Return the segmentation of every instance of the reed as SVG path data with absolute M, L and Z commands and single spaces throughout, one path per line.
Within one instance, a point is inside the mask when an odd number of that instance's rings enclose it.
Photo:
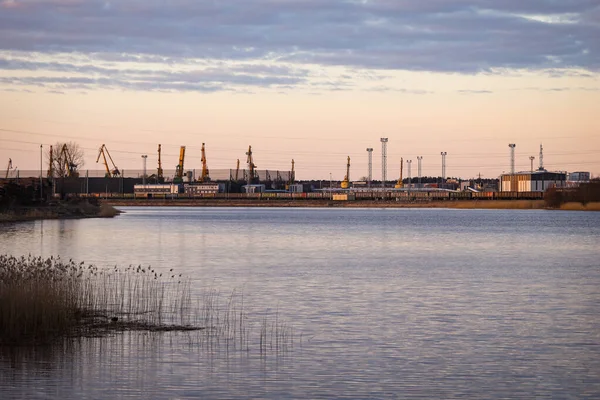
M 12 256 L 0 255 L 0 345 L 10 345 L 50 343 L 64 337 L 95 337 L 117 332 L 142 330 L 154 332 L 175 331 L 197 331 L 194 343 L 213 347 L 223 343 L 226 349 L 250 350 L 251 344 L 256 343 L 251 338 L 252 324 L 245 308 L 243 293 L 233 292 L 228 296 L 223 296 L 215 289 L 207 289 L 201 298 L 194 303 L 191 288 L 191 281 L 171 271 L 160 272 L 150 267 L 132 266 L 122 269 L 117 267 L 105 269 L 52 257 L 45 259 L 30 256 L 17 258 Z M 268 349 L 279 352 L 289 350 L 293 342 L 293 329 L 280 319 L 277 311 L 274 322 L 269 322 L 269 313 L 261 314 L 258 344 L 262 354 Z
M 111 331 L 144 329 L 148 330 L 193 329 L 184 322 L 181 311 L 189 301 L 189 281 L 177 279 L 159 279 L 158 273 L 150 268 L 130 267 L 125 270 L 100 270 L 92 265 L 87 266 L 70 260 L 65 262 L 59 258 L 18 257 L 0 255 L 0 344 L 48 343 L 59 337 L 96 335 Z

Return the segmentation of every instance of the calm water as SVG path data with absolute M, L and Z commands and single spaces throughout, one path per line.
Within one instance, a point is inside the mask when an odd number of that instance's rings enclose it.
M 542 398 L 565 399 L 600 398 L 600 213 L 505 210 L 375 209 L 294 209 L 124 208 L 127 213 L 114 219 L 33 222 L 0 226 L 0 254 L 55 256 L 103 266 L 148 265 L 165 272 L 172 268 L 190 278 L 196 295 L 211 287 L 224 293 L 243 292 L 249 325 L 257 333 L 261 312 L 275 313 L 295 329 L 293 349 L 262 354 L 251 345 L 249 351 L 219 345 L 208 348 L 184 333 L 125 334 L 103 339 L 85 339 L 60 348 L 4 350 L 0 354 L 0 398 L 273 398 Z

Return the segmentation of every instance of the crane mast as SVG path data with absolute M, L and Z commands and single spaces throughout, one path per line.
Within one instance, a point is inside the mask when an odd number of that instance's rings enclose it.
M 293 158 L 292 160 L 292 165 L 290 179 L 290 185 L 294 184 L 295 182 L 295 162 Z
M 66 142 L 61 149 L 60 158 L 60 163 L 64 165 L 65 169 L 65 173 L 67 177 L 76 177 L 79 175 L 76 170 L 77 166 L 72 160 Z
M 395 188 L 402 188 L 403 186 L 403 158 L 401 158 L 400 169 L 400 176 L 395 186 Z
M 248 179 L 249 183 L 255 180 L 256 176 L 256 166 L 253 161 L 251 145 L 250 147 L 249 145 L 248 152 L 246 153 L 247 157 L 247 162 L 249 174 Z
M 347 159 L 347 168 L 346 175 L 341 183 L 341 188 L 345 189 L 349 188 L 350 184 L 349 180 L 350 176 L 350 156 L 348 156 Z
M 160 182 L 162 182 L 163 178 L 163 172 L 161 158 L 161 144 L 158 144 L 158 160 L 157 177 Z
M 13 168 L 12 164 L 12 160 L 10 157 L 8 163 L 6 170 L 5 179 L 8 179 L 9 173 L 12 168 Z
M 206 182 L 210 181 L 209 172 L 209 168 L 208 170 L 207 163 L 205 149 L 205 143 L 202 143 L 201 154 L 202 170 L 200 182 Z
M 120 171 L 119 170 L 115 164 L 105 144 L 102 144 L 102 145 L 99 150 L 99 153 L 97 158 L 96 163 L 98 163 L 101 155 L 103 158 L 103 162 L 105 166 L 106 172 L 105 177 L 116 177 L 120 175 Z M 113 170 L 110 169 L 106 157 L 107 155 L 113 167 Z
M 235 181 L 238 181 L 239 179 L 239 175 L 240 161 L 241 160 L 237 159 L 237 164 L 236 168 Z
M 176 173 L 175 177 L 174 182 L 179 183 L 183 182 L 184 166 L 185 150 L 185 146 L 181 146 L 180 149 L 179 163 L 176 168 Z

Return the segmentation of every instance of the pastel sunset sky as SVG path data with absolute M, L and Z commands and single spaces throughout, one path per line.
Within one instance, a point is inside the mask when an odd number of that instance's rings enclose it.
M 21 170 L 40 170 L 40 148 L 61 141 L 77 141 L 85 151 L 85 169 L 102 170 L 95 157 L 104 142 L 120 169 L 141 169 L 141 154 L 148 154 L 148 169 L 156 168 L 157 143 L 163 147 L 163 169 L 174 169 L 181 144 L 186 146 L 186 169 L 200 168 L 200 147 L 206 142 L 209 169 L 235 168 L 237 158 L 244 164 L 247 147 L 251 144 L 258 169 L 289 170 L 294 158 L 298 179 L 343 179 L 347 156 L 351 156 L 351 179 L 367 175 L 367 147 L 373 147 L 373 179 L 381 179 L 381 137 L 388 137 L 388 180 L 398 179 L 400 158 L 413 159 L 412 176 L 416 176 L 417 156 L 423 156 L 423 176 L 441 175 L 441 151 L 447 151 L 447 176 L 469 178 L 479 175 L 492 178 L 510 169 L 509 143 L 516 143 L 516 170 L 530 170 L 530 156 L 537 156 L 543 142 L 545 167 L 550 170 L 587 171 L 600 176 L 600 0 L 205 0 L 0 0 L 0 166 L 4 169 L 9 158 Z

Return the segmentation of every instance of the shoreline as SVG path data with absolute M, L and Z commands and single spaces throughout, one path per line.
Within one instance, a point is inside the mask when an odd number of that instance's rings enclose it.
M 42 220 L 63 220 L 72 219 L 95 218 L 113 218 L 122 212 L 107 204 L 101 204 L 96 206 L 88 204 L 49 206 L 29 207 L 17 208 L 8 212 L 4 212 L 0 213 L 0 224 L 5 223 L 24 222 Z
M 585 211 L 600 211 L 600 203 L 589 203 L 585 206 L 579 203 L 565 203 L 559 208 L 548 208 L 543 200 L 451 200 L 424 202 L 405 202 L 362 200 L 355 201 L 311 200 L 304 199 L 286 200 L 265 199 L 261 200 L 251 199 L 141 199 L 134 200 L 130 199 L 105 199 L 100 202 L 115 207 L 123 206 L 144 207 L 241 207 L 264 208 L 387 208 L 437 208 L 460 209 L 525 209 Z
M 75 207 L 63 207 L 59 209 L 48 207 L 32 207 L 14 212 L 0 213 L 0 224 L 24 222 L 43 220 L 59 220 L 97 218 L 113 218 L 124 212 L 115 207 L 205 207 L 224 208 L 228 207 L 243 208 L 375 208 L 379 209 L 434 208 L 443 209 L 522 210 L 577 211 L 600 211 L 600 202 L 594 202 L 583 205 L 579 203 L 566 203 L 557 208 L 547 207 L 543 200 L 453 200 L 418 202 L 372 201 L 373 200 L 358 201 L 309 200 L 303 199 L 290 200 L 217 199 L 155 199 L 151 200 L 145 199 L 136 200 L 128 199 L 103 199 L 95 209 Z

